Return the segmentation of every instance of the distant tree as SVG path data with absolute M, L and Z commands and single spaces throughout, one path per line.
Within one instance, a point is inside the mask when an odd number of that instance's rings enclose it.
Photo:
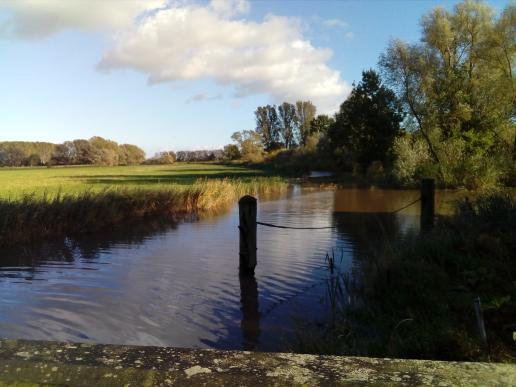
M 403 118 L 401 106 L 393 91 L 382 85 L 378 74 L 372 70 L 362 72 L 362 79 L 359 84 L 355 86 L 347 100 L 340 106 L 340 110 L 336 115 L 335 123 L 329 128 L 328 136 L 333 149 L 350 151 L 355 155 L 356 159 L 362 167 L 368 167 L 373 161 L 390 162 L 392 157 L 390 152 L 395 138 L 400 132 L 400 124 Z
M 67 141 L 57 145 L 54 151 L 51 161 L 52 164 L 63 165 L 70 165 L 75 163 L 76 157 L 76 152 L 75 147 L 72 141 Z
M 160 164 L 164 165 L 169 164 L 173 164 L 176 160 L 176 154 L 172 151 L 162 151 L 164 152 L 160 152 L 156 153 L 154 157 L 146 161 L 147 164 Z
M 135 145 L 129 144 L 123 144 L 119 146 L 119 165 L 137 165 L 142 163 L 145 159 L 145 152 L 140 148 Z M 175 160 L 175 154 L 174 156 L 174 162 Z
M 223 155 L 223 150 L 219 149 L 212 150 L 205 150 L 183 151 L 177 151 L 177 161 L 184 162 L 202 162 L 218 160 L 222 159 Z
M 296 121 L 298 128 L 298 132 L 299 142 L 301 146 L 305 146 L 308 139 L 312 132 L 311 122 L 312 122 L 315 116 L 316 112 L 316 106 L 310 101 L 296 101 Z
M 251 130 L 245 130 L 240 132 L 236 132 L 231 136 L 232 140 L 237 143 L 243 160 L 253 162 L 258 162 L 263 160 L 263 156 L 264 150 L 262 143 L 260 134 L 255 131 Z
M 237 145 L 233 144 L 229 144 L 225 146 L 224 145 L 223 154 L 223 159 L 228 160 L 236 160 L 240 158 L 241 154 L 239 149 Z
M 258 107 L 255 112 L 256 128 L 256 132 L 261 136 L 261 140 L 265 149 L 270 150 L 274 148 L 278 142 L 280 135 L 279 130 L 280 124 L 277 111 L 276 110 L 276 106 L 267 105 Z
M 310 123 L 310 134 L 314 134 L 314 133 L 318 134 L 322 136 L 327 134 L 329 129 L 334 123 L 335 122 L 334 118 L 327 115 L 318 115 L 317 117 L 313 118 L 311 122 Z
M 42 162 L 40 157 L 39 154 L 33 153 L 27 157 L 24 162 L 26 166 L 35 166 L 42 165 Z
M 278 108 L 279 117 L 280 123 L 280 132 L 283 143 L 286 149 L 290 149 L 295 146 L 295 139 L 297 131 L 297 125 L 296 108 L 294 105 L 287 102 L 283 102 Z
M 100 164 L 109 166 L 118 165 L 119 152 L 118 145 L 115 141 L 109 140 L 103 138 L 98 136 L 93 136 L 89 141 L 92 146 L 96 148 L 96 150 L 100 152 Z
M 73 140 L 74 154 L 74 158 L 72 161 L 73 164 L 85 165 L 94 164 L 100 164 L 101 162 L 102 154 L 101 150 L 93 146 L 88 140 L 82 139 Z

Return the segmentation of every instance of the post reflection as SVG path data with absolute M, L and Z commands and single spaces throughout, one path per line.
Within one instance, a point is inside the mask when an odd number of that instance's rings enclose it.
M 256 348 L 259 343 L 260 331 L 260 318 L 257 281 L 254 276 L 245 276 L 239 275 L 241 298 L 241 305 L 242 317 L 241 321 L 242 345 L 244 350 L 252 350 Z

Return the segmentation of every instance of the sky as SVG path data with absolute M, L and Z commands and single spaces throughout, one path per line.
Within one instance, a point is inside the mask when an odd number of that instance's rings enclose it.
M 0 141 L 16 140 L 60 142 L 97 135 L 120 142 L 140 145 L 150 157 L 159 150 L 214 149 L 231 142 L 230 135 L 236 131 L 254 128 L 254 111 L 257 106 L 302 100 L 312 100 L 320 113 L 332 114 L 344 100 L 364 69 L 375 68 L 390 39 L 397 38 L 413 43 L 420 39 L 420 18 L 437 5 L 452 9 L 455 1 L 413 0 L 310 1 L 184 0 L 0 0 Z M 493 1 L 488 2 L 499 12 L 508 1 Z

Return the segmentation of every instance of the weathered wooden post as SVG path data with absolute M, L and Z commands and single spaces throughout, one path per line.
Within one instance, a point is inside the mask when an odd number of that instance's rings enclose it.
M 422 231 L 427 231 L 432 229 L 434 223 L 435 207 L 435 183 L 434 179 L 423 179 L 421 183 L 421 206 L 420 223 L 420 227 Z
M 239 270 L 240 274 L 245 276 L 254 275 L 254 271 L 257 263 L 256 255 L 257 245 L 257 199 L 251 196 L 246 195 L 239 200 L 239 224 L 240 236 L 239 259 Z

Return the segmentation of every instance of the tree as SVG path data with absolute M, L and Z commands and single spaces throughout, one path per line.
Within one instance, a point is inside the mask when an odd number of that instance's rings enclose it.
M 76 151 L 74 145 L 72 141 L 67 141 L 57 145 L 51 160 L 52 164 L 63 165 L 69 165 L 74 164 L 76 157 Z
M 315 116 L 316 112 L 316 106 L 310 101 L 296 101 L 296 121 L 298 128 L 299 145 L 306 146 L 306 143 L 309 137 L 312 133 L 312 128 L 311 123 Z
M 278 115 L 276 110 L 276 106 L 266 105 L 257 108 L 255 112 L 256 128 L 256 132 L 261 136 L 261 140 L 265 149 L 267 150 L 271 150 L 276 147 L 279 140 L 279 124 L 280 126 Z
M 516 101 L 513 73 L 516 46 L 515 31 L 515 6 L 510 3 L 496 21 L 492 9 L 483 2 L 465 1 L 456 5 L 452 13 L 437 7 L 422 19 L 423 35 L 420 44 L 409 45 L 400 41 L 393 41 L 380 59 L 380 65 L 388 83 L 394 89 L 409 113 L 409 124 L 417 135 L 424 139 L 441 181 L 445 183 L 462 184 L 478 175 L 510 165 L 516 142 L 515 111 Z
M 314 134 L 315 133 L 321 135 L 321 136 L 326 135 L 330 127 L 335 121 L 333 118 L 327 115 L 318 115 L 317 117 L 313 118 L 311 122 L 310 123 L 310 134 Z
M 119 146 L 119 165 L 137 165 L 142 163 L 145 159 L 145 152 L 140 148 L 135 145 L 129 144 L 123 144 Z M 175 154 L 174 156 L 174 162 L 175 160 Z
M 73 140 L 74 154 L 74 158 L 70 163 L 82 165 L 100 164 L 102 155 L 101 151 L 97 148 L 92 145 L 88 140 L 82 139 Z
M 111 166 L 118 165 L 119 152 L 118 145 L 115 141 L 108 140 L 98 136 L 93 136 L 89 141 L 91 145 L 97 149 L 100 153 L 100 157 L 99 164 Z
M 400 133 L 400 123 L 403 118 L 401 107 L 393 91 L 382 85 L 378 74 L 373 70 L 369 70 L 362 73 L 362 79 L 359 84 L 355 86 L 347 100 L 340 106 L 340 110 L 336 115 L 334 124 L 329 128 L 328 137 L 333 150 L 341 151 L 344 149 L 353 154 L 360 165 L 366 169 L 374 161 L 380 161 L 388 164 L 391 160 L 390 151 L 395 138 Z
M 253 162 L 258 162 L 263 160 L 263 155 L 264 149 L 262 144 L 261 137 L 256 131 L 250 130 L 245 130 L 240 132 L 236 132 L 231 136 L 232 140 L 237 143 L 243 160 Z
M 228 160 L 236 160 L 240 158 L 241 156 L 240 151 L 237 145 L 233 144 L 229 144 L 225 146 L 224 145 L 223 154 L 223 159 Z
M 297 125 L 296 108 L 294 105 L 287 102 L 283 102 L 278 108 L 278 113 L 280 124 L 280 132 L 283 143 L 286 149 L 291 149 L 295 144 L 295 138 L 297 131 Z

